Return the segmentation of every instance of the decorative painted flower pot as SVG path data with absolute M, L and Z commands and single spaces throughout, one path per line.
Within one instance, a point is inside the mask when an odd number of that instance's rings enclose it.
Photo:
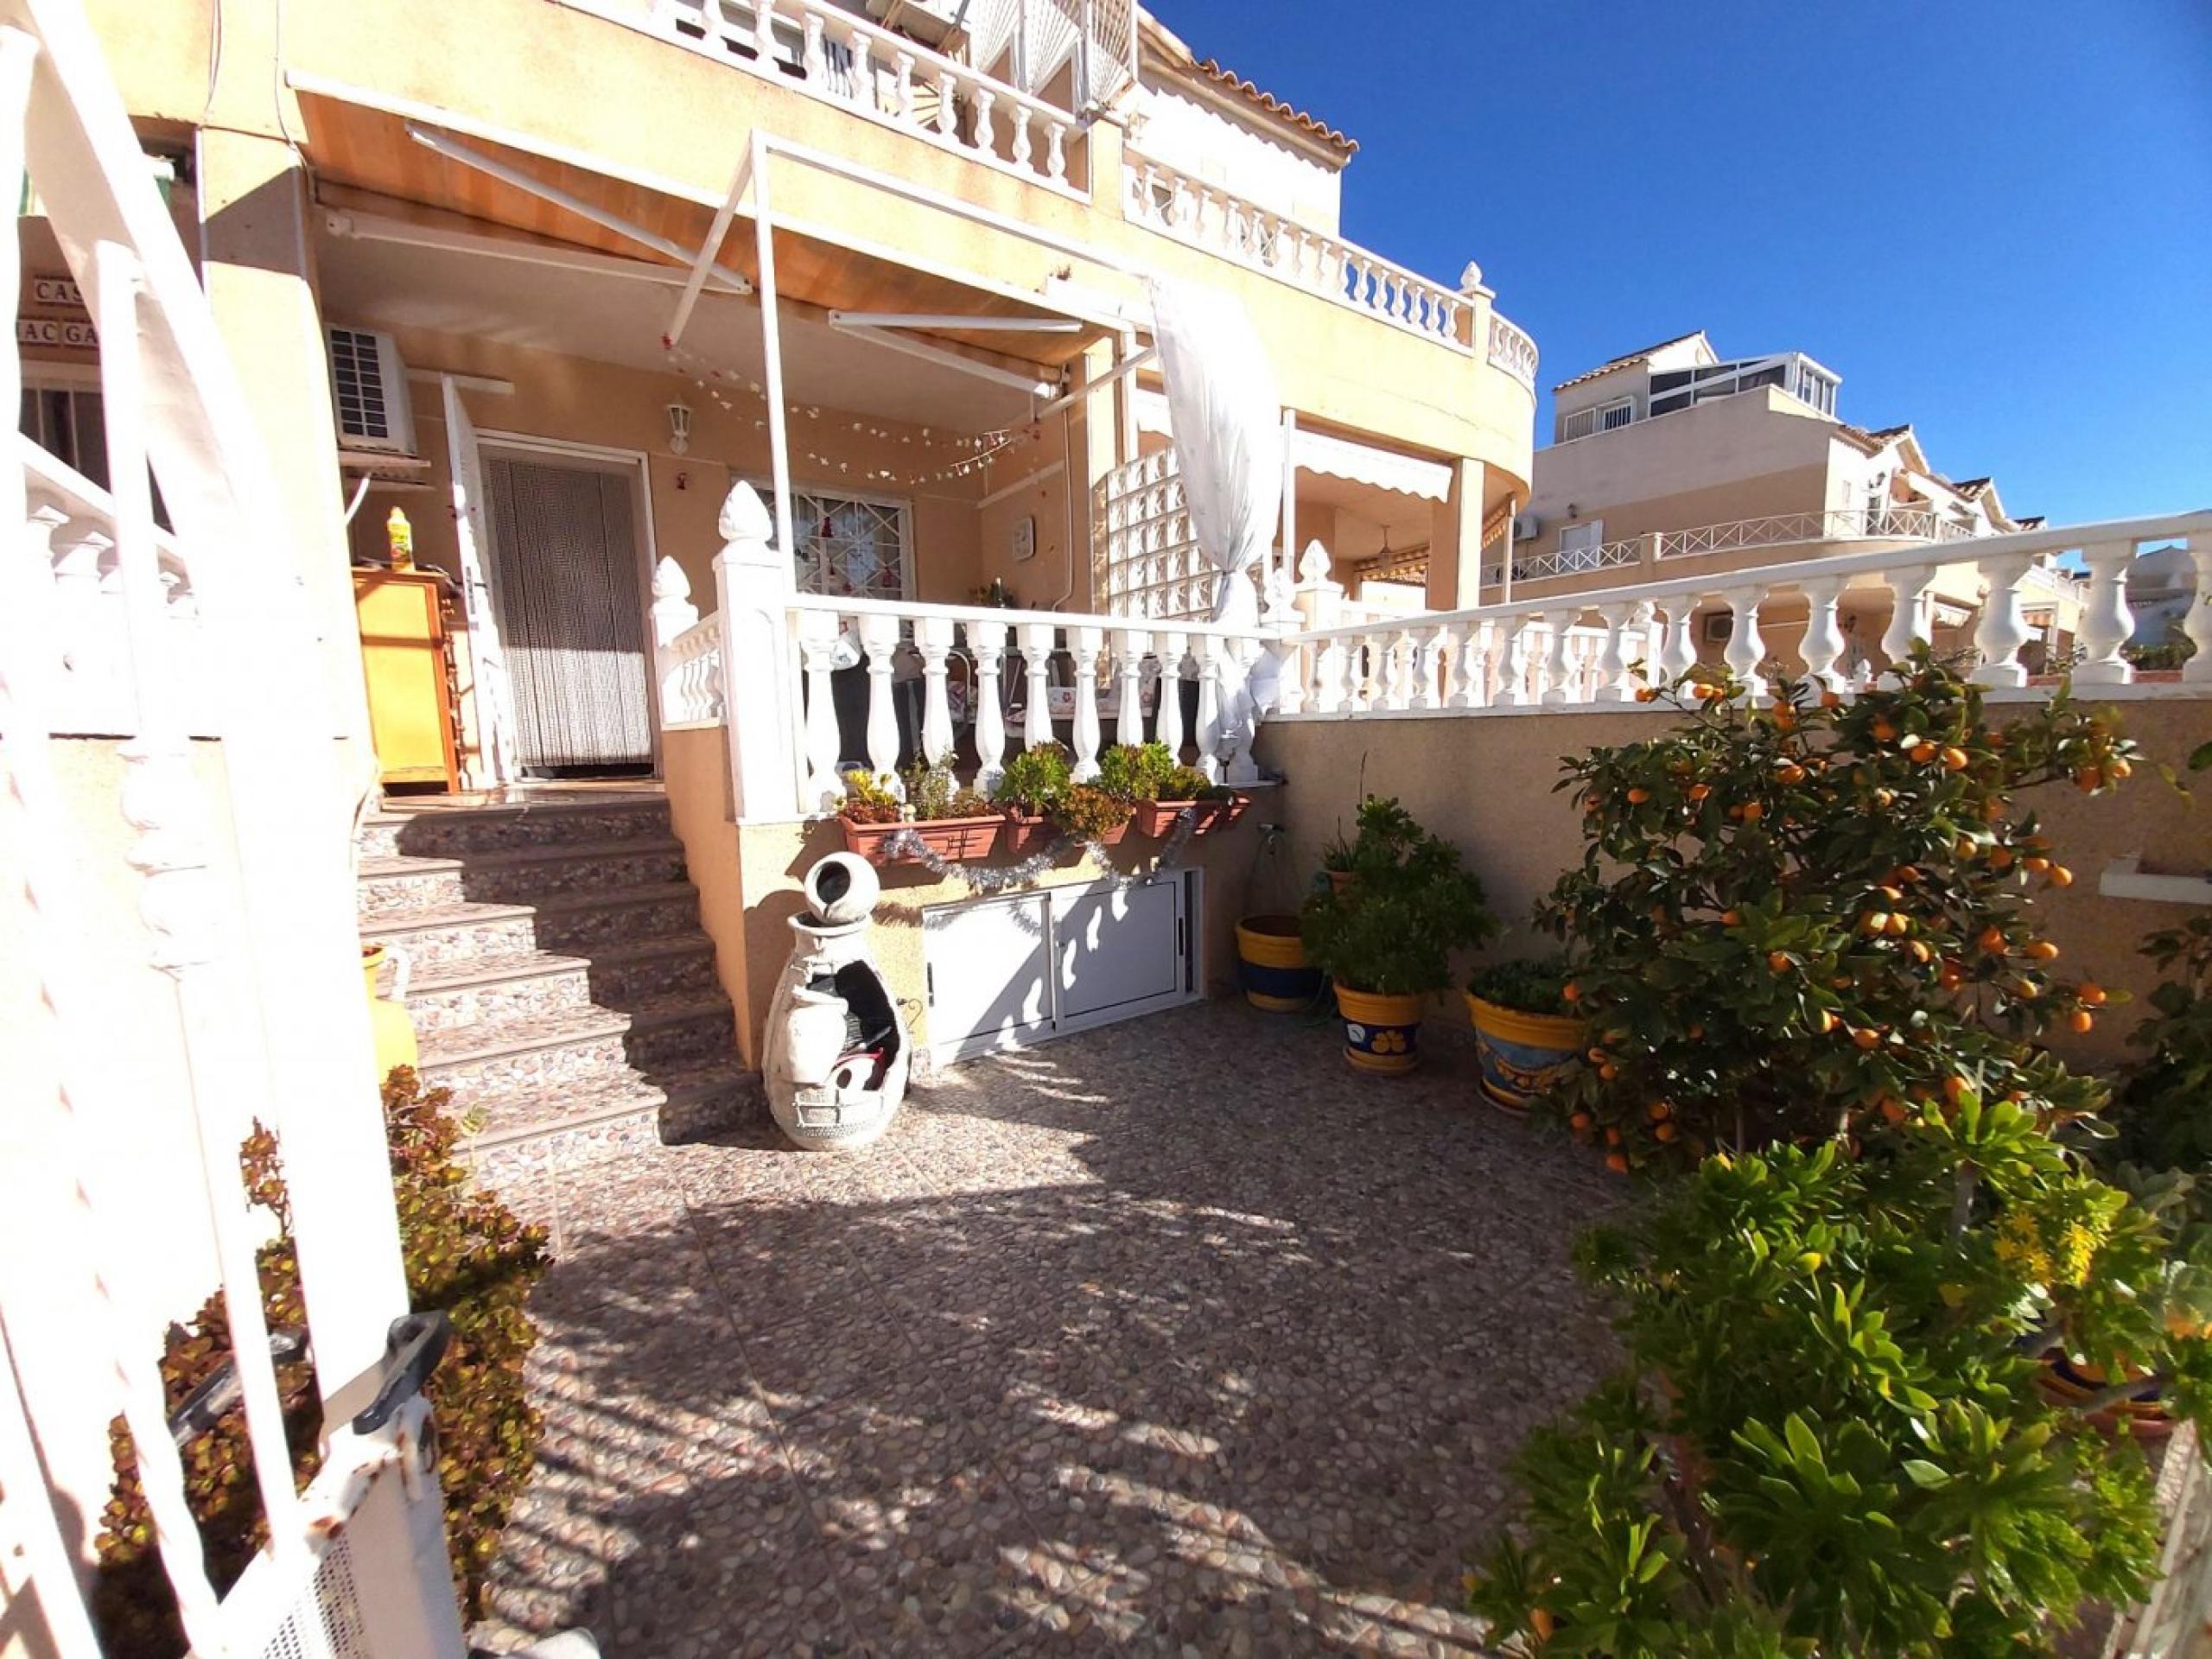
M 1058 837 L 1055 827 L 1041 815 L 1033 816 L 1009 809 L 1001 817 L 1002 831 L 1001 850 L 1017 860 L 1027 857 L 1047 848 Z
M 1580 1017 L 1532 1014 L 1500 1006 L 1468 993 L 1465 996 L 1476 1034 L 1480 1089 L 1484 1096 L 1500 1109 L 1518 1116 L 1552 1088 L 1583 1051 L 1585 1023 Z
M 925 822 L 864 823 L 840 816 L 845 849 L 879 866 L 920 861 L 915 855 L 892 854 L 885 845 L 902 830 L 914 830 L 930 851 L 940 858 L 958 861 L 978 860 L 990 855 L 1007 820 L 995 814 L 982 817 L 940 819 Z
M 1297 916 L 1282 914 L 1251 916 L 1238 923 L 1236 930 L 1242 982 L 1249 1002 L 1258 1008 L 1276 1012 L 1298 1012 L 1313 1006 L 1319 994 L 1324 976 L 1306 958 Z
M 2090 1420 L 2107 1428 L 2124 1427 L 2139 1440 L 2159 1440 L 2171 1435 L 2175 1426 L 2162 1401 L 2160 1389 L 2146 1377 L 2144 1389 L 2129 1397 L 2106 1406 L 2093 1414 Z M 2053 1349 L 2042 1357 L 2043 1369 L 2039 1381 L 2043 1394 L 2055 1404 L 2073 1407 L 2103 1391 L 2111 1381 L 2107 1372 L 2093 1364 L 2075 1365 L 2060 1350 Z
M 397 1066 L 416 1067 L 419 1060 L 416 1027 L 404 1003 L 409 964 L 404 953 L 394 953 L 384 946 L 361 944 L 360 960 L 368 998 L 377 1077 L 380 1083 Z M 391 999 L 378 997 L 378 982 L 380 971 L 388 958 L 396 960 L 394 991 Z
M 1159 839 L 1173 832 L 1178 817 L 1185 810 L 1193 813 L 1192 836 L 1201 836 L 1228 829 L 1238 821 L 1250 804 L 1250 796 L 1236 792 L 1226 798 L 1192 802 L 1139 800 L 1135 804 L 1131 825 L 1138 835 Z
M 1339 984 L 1336 988 L 1337 1002 L 1345 1027 L 1345 1058 L 1357 1070 L 1394 1076 L 1411 1071 L 1418 1063 L 1417 1039 L 1424 999 L 1419 994 L 1383 994 L 1362 991 Z

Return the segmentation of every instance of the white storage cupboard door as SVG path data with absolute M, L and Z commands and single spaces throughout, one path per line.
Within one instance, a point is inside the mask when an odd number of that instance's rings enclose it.
M 1060 889 L 1052 893 L 1056 1029 L 1064 1033 L 1171 1006 L 1184 1000 L 1187 990 L 1185 938 L 1184 883 L 1179 880 L 1105 890 Z
M 926 912 L 923 924 L 931 1046 L 942 1058 L 959 1058 L 995 1049 L 1020 1046 L 1049 1033 L 1053 1012 L 1046 951 L 1048 918 L 1044 895 L 1031 894 Z

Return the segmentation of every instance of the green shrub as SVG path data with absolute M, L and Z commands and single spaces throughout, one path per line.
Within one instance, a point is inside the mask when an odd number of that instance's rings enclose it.
M 453 1340 L 425 1392 L 433 1408 L 450 1559 L 465 1619 L 476 1618 L 500 1532 L 530 1474 L 543 1424 L 524 1389 L 524 1364 L 538 1336 L 525 1311 L 530 1291 L 547 1266 L 543 1229 L 523 1225 L 493 1193 L 465 1192 L 467 1172 L 453 1157 L 460 1136 L 443 1089 L 423 1093 L 411 1070 L 396 1069 L 382 1090 L 388 1147 L 410 1311 L 446 1313 Z M 184 1654 L 185 1643 L 156 1544 L 130 1433 L 119 1416 L 110 1429 L 116 1480 L 102 1516 L 93 1604 L 104 1644 L 111 1653 L 148 1656 Z M 233 1584 L 266 1537 L 241 1407 L 234 1406 L 181 1452 L 211 1577 L 220 1591 Z M 258 1124 L 240 1150 L 247 1191 L 276 1220 L 276 1237 L 257 1253 L 265 1318 L 272 1332 L 304 1332 L 307 1320 L 276 1137 Z M 232 1338 L 219 1292 L 185 1325 L 170 1326 L 160 1365 L 170 1411 L 228 1363 Z M 320 1464 L 321 1406 L 313 1365 L 305 1357 L 276 1370 L 296 1482 L 305 1484 Z
M 839 809 L 840 815 L 858 824 L 891 823 L 899 822 L 903 815 L 900 799 L 880 780 L 866 770 L 854 769 L 843 773 L 845 798 Z
M 1072 757 L 1065 747 L 1056 742 L 1046 742 L 1022 751 L 1007 761 L 991 796 L 998 804 L 1014 807 L 1031 816 L 1042 816 L 1071 785 Z
M 1535 1015 L 1567 1015 L 1574 1012 L 1563 993 L 1571 971 L 1565 957 L 1557 956 L 1543 958 L 1508 960 L 1487 965 L 1473 973 L 1467 988 L 1473 995 L 1498 1007 Z
M 1132 804 L 1090 784 L 1071 784 L 1058 793 L 1046 807 L 1046 816 L 1060 832 L 1084 842 L 1096 842 L 1130 820 Z
M 1300 912 L 1301 934 L 1310 959 L 1339 984 L 1352 989 L 1389 995 L 1424 993 L 1450 983 L 1452 952 L 1480 943 L 1496 930 L 1478 878 L 1462 868 L 1457 846 L 1425 831 L 1395 800 L 1370 797 L 1361 804 L 1357 840 L 1342 847 L 1343 864 L 1355 877 L 1349 884 L 1310 896 Z
M 1100 757 L 1096 787 L 1118 798 L 1128 801 L 1175 798 L 1160 792 L 1168 779 L 1179 769 L 1164 743 L 1154 741 L 1140 746 L 1120 744 L 1110 746 Z
M 2148 936 L 2142 953 L 2170 975 L 2148 996 L 2152 1012 L 2139 1023 L 2130 1041 L 2147 1051 L 2145 1058 L 2126 1070 L 2111 1112 L 2118 1134 L 2113 1149 L 2120 1157 L 2149 1167 L 2212 1173 L 2212 913 Z

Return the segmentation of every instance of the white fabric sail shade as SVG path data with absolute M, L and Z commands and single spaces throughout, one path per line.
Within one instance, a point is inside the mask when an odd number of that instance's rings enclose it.
M 1149 283 L 1154 328 L 1172 420 L 1171 434 L 1194 537 L 1203 556 L 1219 573 L 1213 620 L 1246 626 L 1257 623 L 1257 592 L 1248 573 L 1271 546 L 1281 507 L 1284 443 L 1277 383 L 1264 346 L 1239 302 L 1219 290 L 1156 276 Z

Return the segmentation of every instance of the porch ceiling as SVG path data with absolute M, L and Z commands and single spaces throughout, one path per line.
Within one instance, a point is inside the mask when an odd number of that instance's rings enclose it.
M 680 263 L 578 213 L 429 149 L 410 137 L 408 117 L 321 92 L 301 90 L 298 98 L 307 132 L 303 147 L 318 181 L 463 215 L 480 224 L 545 238 L 569 246 L 683 269 Z M 779 226 L 775 239 L 779 290 L 784 297 L 821 308 L 1063 321 L 1068 314 Z M 505 167 L 687 250 L 696 250 L 709 233 L 715 209 L 705 203 L 487 138 L 464 136 L 457 141 Z M 938 330 L 925 338 L 1058 370 L 1075 359 L 1106 331 L 1090 324 L 1072 333 Z M 759 281 L 752 223 L 741 213 L 719 250 L 719 264 Z

